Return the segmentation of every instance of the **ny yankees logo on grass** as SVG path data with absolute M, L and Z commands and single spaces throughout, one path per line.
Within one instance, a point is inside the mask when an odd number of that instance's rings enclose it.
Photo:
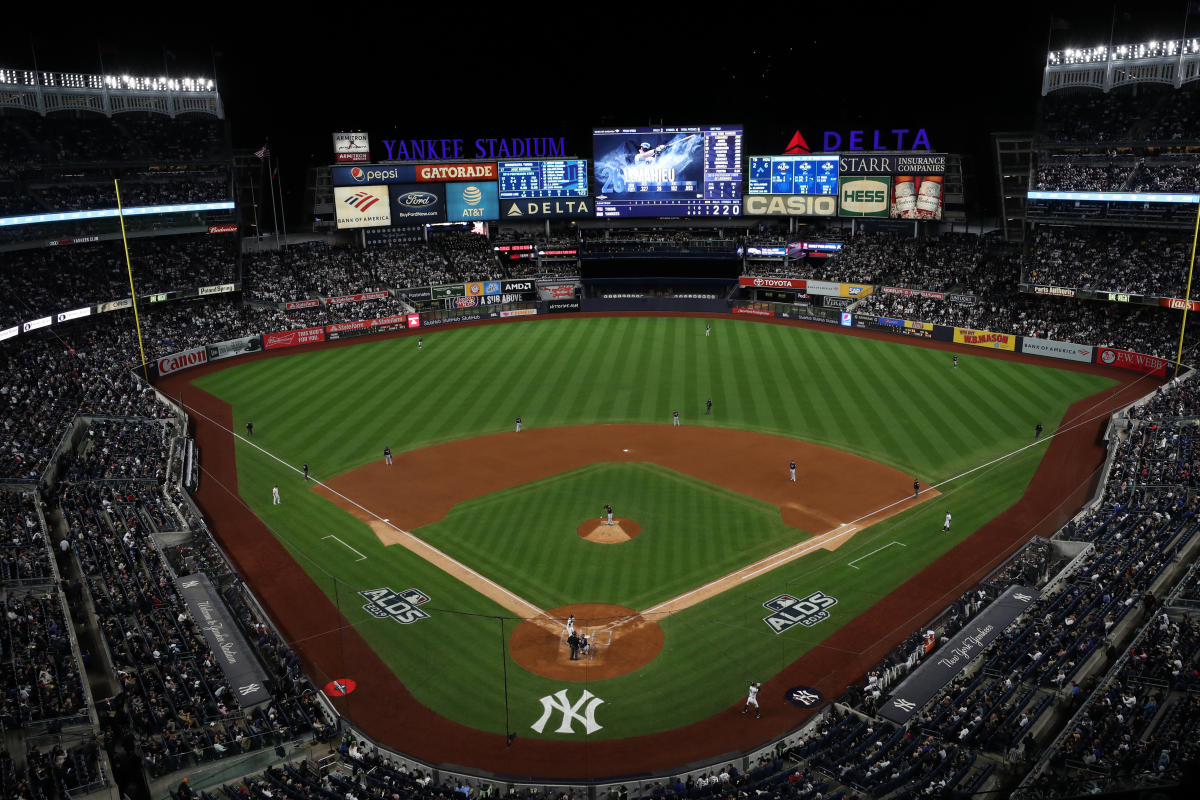
M 604 727 L 595 721 L 596 708 L 605 701 L 595 696 L 588 690 L 584 689 L 578 701 L 572 704 L 568 698 L 568 689 L 563 689 L 551 695 L 540 698 L 543 708 L 542 716 L 530 727 L 540 734 L 555 711 L 562 712 L 562 722 L 554 732 L 573 734 L 573 722 L 577 720 L 584 725 L 584 733 L 591 734 Z M 584 714 L 579 713 L 580 708 L 584 708 Z

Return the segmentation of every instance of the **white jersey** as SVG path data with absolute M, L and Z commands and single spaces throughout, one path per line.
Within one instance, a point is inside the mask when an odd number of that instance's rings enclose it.
M 749 705 L 758 706 L 757 695 L 759 691 L 759 686 L 755 684 L 751 684 L 749 688 L 746 704 Z
M 946 513 L 944 525 L 946 528 L 950 528 L 952 517 L 950 513 Z

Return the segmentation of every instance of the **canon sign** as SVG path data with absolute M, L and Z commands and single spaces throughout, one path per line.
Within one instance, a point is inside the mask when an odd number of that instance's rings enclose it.
M 159 375 L 162 376 L 202 364 L 208 363 L 207 347 L 201 346 L 163 357 L 157 360 L 156 364 Z

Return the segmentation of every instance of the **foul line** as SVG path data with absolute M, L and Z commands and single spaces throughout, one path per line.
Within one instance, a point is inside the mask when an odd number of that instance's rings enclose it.
M 847 563 L 851 568 L 860 569 L 854 566 L 855 562 L 862 560 L 893 545 L 899 545 L 906 548 L 908 546 L 898 541 L 893 541 L 889 543 Z
M 316 479 L 308 477 L 313 483 L 357 508 L 367 515 L 388 526 L 406 538 L 408 542 L 419 545 L 443 560 L 483 583 L 497 590 L 513 600 L 520 606 L 532 611 L 534 616 L 544 617 L 553 622 L 557 621 L 538 607 L 446 554 L 437 548 L 399 527 L 331 487 Z M 196 416 L 201 417 L 294 472 L 303 474 L 301 469 L 295 467 L 246 438 L 199 411 L 187 406 Z M 408 547 L 410 551 L 439 568 L 445 570 L 430 557 L 417 552 L 414 548 Z
M 329 535 L 321 538 L 326 539 L 330 538 L 334 539 L 355 553 L 361 557 L 357 561 L 367 560 L 367 557 L 352 547 L 335 535 Z

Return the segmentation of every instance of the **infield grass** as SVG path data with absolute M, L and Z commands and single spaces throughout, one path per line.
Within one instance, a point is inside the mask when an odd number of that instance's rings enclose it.
M 957 370 L 947 352 L 808 329 L 735 320 L 712 319 L 713 336 L 704 338 L 704 318 L 608 317 L 546 320 L 423 332 L 424 349 L 406 336 L 243 364 L 197 380 L 197 384 L 232 404 L 236 434 L 252 419 L 255 443 L 280 460 L 238 443 L 239 493 L 421 701 L 467 726 L 504 732 L 502 635 L 513 623 L 497 605 L 399 547 L 384 548 L 368 527 L 308 490 L 295 468 L 307 461 L 315 478 L 328 478 L 378 458 L 384 445 L 397 451 L 509 429 L 517 415 L 528 428 L 572 424 L 668 422 L 678 408 L 685 424 L 731 427 L 800 438 L 863 455 L 918 476 L 928 486 L 1029 444 L 1038 421 L 1052 434 L 1070 403 L 1116 384 L 1099 376 L 960 353 Z M 818 551 L 662 621 L 667 639 L 663 653 L 642 671 L 588 686 L 605 700 L 596 738 L 619 738 L 694 722 L 738 701 L 747 681 L 767 679 L 1021 497 L 1042 454 L 1039 446 L 940 488 L 944 495 L 872 527 L 835 552 Z M 799 532 L 764 522 L 749 549 L 732 547 L 703 522 L 732 513 L 757 521 L 756 502 L 672 473 L 612 473 L 571 474 L 461 504 L 443 521 L 419 531 L 486 575 L 490 564 L 518 574 L 509 588 L 544 607 L 570 602 L 610 602 L 642 608 L 702 582 L 701 574 L 728 571 L 799 539 Z M 640 576 L 578 545 L 560 532 L 583 521 L 571 503 L 588 497 L 585 515 L 596 515 L 595 491 L 579 492 L 572 481 L 602 477 L 629 497 L 612 499 L 619 513 L 647 525 L 659 515 L 688 519 L 696 534 L 653 546 Z M 803 596 L 816 589 L 838 598 L 829 620 L 776 635 L 764 624 L 764 602 L 781 593 Z M 430 618 L 406 626 L 368 616 L 356 591 L 382 587 L 428 593 Z M 537 699 L 563 686 L 526 672 L 510 660 L 507 665 L 513 727 L 526 737 L 542 706 Z M 533 519 L 560 538 L 553 543 L 511 539 Z M 549 493 L 551 509 L 531 508 L 523 492 Z M 893 637 L 899 639 L 940 609 L 924 609 Z M 468 535 L 482 522 L 503 533 L 490 541 Z M 946 509 L 955 514 L 952 534 L 939 534 Z M 270 488 L 280 484 L 284 504 L 271 506 Z M 465 647 L 488 655 L 464 658 Z M 573 738 L 547 730 L 541 738 Z M 710 397 L 714 415 L 702 415 Z

